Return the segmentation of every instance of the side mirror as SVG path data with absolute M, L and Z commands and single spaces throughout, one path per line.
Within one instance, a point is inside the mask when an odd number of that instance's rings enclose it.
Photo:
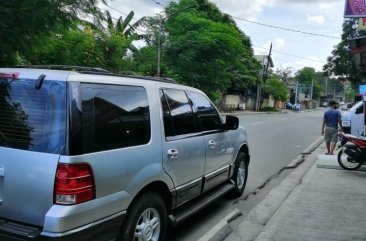
M 363 105 L 359 107 L 358 107 L 355 112 L 355 114 L 362 114 L 364 110 L 364 106 Z
M 239 119 L 237 117 L 228 115 L 226 117 L 226 121 L 224 125 L 224 129 L 227 130 L 236 130 L 239 126 Z

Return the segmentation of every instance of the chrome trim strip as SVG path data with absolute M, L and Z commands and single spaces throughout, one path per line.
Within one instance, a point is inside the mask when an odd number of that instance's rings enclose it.
M 230 166 L 231 165 L 226 165 L 228 166 L 225 166 L 217 170 L 206 175 L 205 174 L 205 178 L 209 179 L 213 176 L 215 176 L 219 173 L 224 172 L 222 171 L 226 169 L 229 170 Z
M 189 186 L 191 186 L 202 181 L 202 177 L 201 177 L 199 178 L 198 178 L 194 180 L 184 184 L 176 188 L 175 190 L 178 191 L 182 189 L 184 189 Z

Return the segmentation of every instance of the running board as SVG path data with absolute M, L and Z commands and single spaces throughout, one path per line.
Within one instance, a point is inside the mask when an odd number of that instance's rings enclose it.
M 234 184 L 230 182 L 231 183 L 226 183 L 218 188 L 214 189 L 214 191 L 210 191 L 208 194 L 204 194 L 203 197 L 202 197 L 190 204 L 181 209 L 179 209 L 171 214 L 169 216 L 172 226 L 174 226 L 193 215 L 194 214 L 202 209 L 222 196 L 234 188 L 235 186 Z

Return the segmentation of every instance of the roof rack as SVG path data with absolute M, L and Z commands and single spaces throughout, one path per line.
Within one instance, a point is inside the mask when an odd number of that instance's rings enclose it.
M 104 69 L 96 67 L 71 66 L 67 65 L 21 65 L 15 67 L 20 68 L 32 68 L 45 69 L 60 70 L 64 70 L 75 71 L 83 74 L 104 75 L 109 76 L 124 77 L 140 79 L 170 83 L 178 84 L 175 80 L 168 78 L 155 77 L 147 76 L 140 76 L 124 74 L 116 74 Z
M 16 66 L 16 68 L 35 68 L 44 69 L 61 70 L 65 70 L 81 72 L 82 71 L 88 71 L 100 73 L 112 73 L 107 70 L 101 68 L 95 67 L 87 67 L 79 66 L 61 65 L 18 65 L 20 66 Z
M 109 76 L 124 77 L 140 79 L 155 81 L 162 82 L 178 84 L 178 82 L 173 79 L 167 78 L 156 77 L 148 76 L 126 75 L 128 74 L 117 74 L 110 72 L 103 72 L 85 71 L 79 71 L 80 73 L 87 74 L 102 75 Z

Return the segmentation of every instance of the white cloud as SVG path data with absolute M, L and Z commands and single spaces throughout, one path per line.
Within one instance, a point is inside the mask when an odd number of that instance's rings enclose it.
M 311 15 L 307 17 L 307 21 L 312 22 L 318 24 L 323 24 L 325 20 L 324 16 L 320 15 L 312 15 L 311 17 Z
M 212 0 L 212 2 L 216 4 L 223 12 L 228 13 L 233 16 L 235 16 L 245 18 L 251 20 L 255 20 L 256 16 L 264 10 L 264 8 L 268 7 L 272 7 L 273 5 L 274 0 L 261 0 L 251 1 L 221 0 Z
M 274 47 L 277 49 L 282 49 L 285 45 L 285 40 L 282 38 L 275 38 L 274 41 L 273 46 L 274 44 L 273 48 Z

